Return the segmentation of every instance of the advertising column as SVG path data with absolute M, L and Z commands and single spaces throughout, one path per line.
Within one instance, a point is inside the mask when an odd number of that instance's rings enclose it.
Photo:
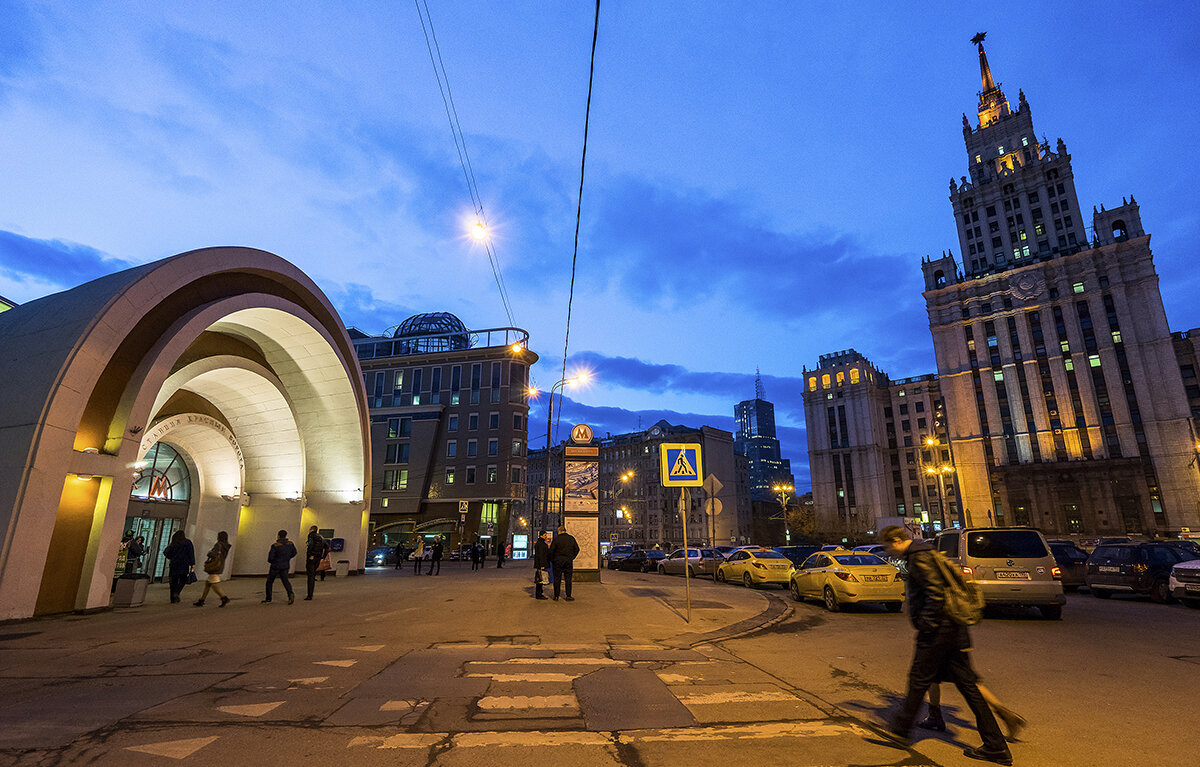
M 600 568 L 598 516 L 599 454 L 598 447 L 592 445 L 593 431 L 587 424 L 579 424 L 572 429 L 570 443 L 565 448 L 564 526 L 580 545 L 580 552 L 574 564 L 574 579 L 578 582 L 595 582 L 600 580 Z

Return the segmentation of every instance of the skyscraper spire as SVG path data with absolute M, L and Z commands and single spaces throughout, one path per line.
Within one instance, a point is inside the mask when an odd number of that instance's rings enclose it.
M 765 390 L 762 381 L 759 368 L 756 366 L 755 395 L 756 399 L 763 400 L 765 399 Z
M 981 88 L 978 112 L 981 127 L 985 127 L 999 119 L 1010 115 L 1010 108 L 1006 98 L 992 75 L 983 43 L 987 32 L 981 32 L 971 38 L 971 42 L 977 45 L 980 65 L 981 81 Z

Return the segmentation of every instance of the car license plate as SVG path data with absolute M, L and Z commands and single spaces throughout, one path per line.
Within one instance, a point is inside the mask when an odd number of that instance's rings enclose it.
M 1108 573 L 1119 573 L 1121 569 L 1117 566 L 1099 566 L 1098 569 L 1099 572 Z
M 864 577 L 867 582 L 887 582 L 889 579 L 889 577 L 885 575 L 869 575 Z
M 995 576 L 997 579 L 1012 580 L 1030 580 L 1031 576 L 1028 572 L 1014 571 L 995 571 Z
M 1191 592 L 1200 592 L 1200 584 L 1185 584 L 1185 591 L 1190 593 Z

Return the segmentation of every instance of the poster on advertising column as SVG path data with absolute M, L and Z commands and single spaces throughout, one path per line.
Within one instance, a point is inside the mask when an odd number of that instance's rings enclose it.
M 594 460 L 567 460 L 566 465 L 565 512 L 583 512 L 598 513 L 599 463 Z

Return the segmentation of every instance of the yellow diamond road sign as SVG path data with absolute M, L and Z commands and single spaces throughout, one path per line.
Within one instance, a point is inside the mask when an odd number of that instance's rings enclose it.
M 661 485 L 667 487 L 702 486 L 702 473 L 701 448 L 699 444 L 674 443 L 661 443 L 660 448 L 661 474 Z

